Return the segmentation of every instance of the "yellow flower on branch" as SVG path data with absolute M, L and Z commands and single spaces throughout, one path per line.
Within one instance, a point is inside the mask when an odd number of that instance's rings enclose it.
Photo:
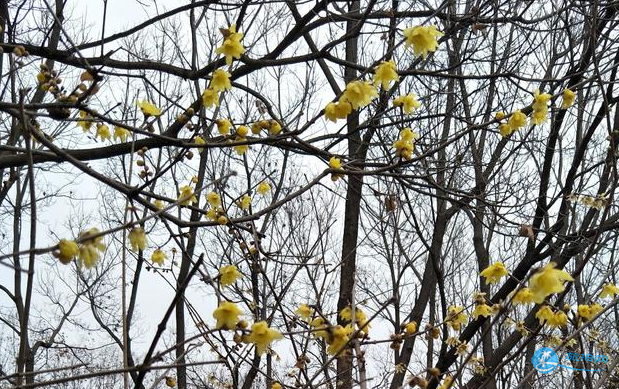
M 548 113 L 548 103 L 552 96 L 546 93 L 540 93 L 539 90 L 534 90 L 534 102 L 532 105 L 533 112 L 532 113 L 531 123 L 537 125 L 543 124 L 546 121 Z
M 562 97 L 563 99 L 561 107 L 562 109 L 566 109 L 572 106 L 574 103 L 576 96 L 576 95 L 573 91 L 569 89 L 565 89 L 563 92 Z
M 485 269 L 479 274 L 486 279 L 486 284 L 498 283 L 501 278 L 509 274 L 505 266 L 502 262 L 496 262 Z
M 217 126 L 219 134 L 222 135 L 228 135 L 230 134 L 230 130 L 232 125 L 230 121 L 226 119 L 217 119 L 215 122 Z
M 258 185 L 256 192 L 261 195 L 265 195 L 271 190 L 271 186 L 267 182 L 263 181 Z
M 526 115 L 519 110 L 514 111 L 508 120 L 508 124 L 512 130 L 513 131 L 517 130 L 522 127 L 526 124 Z
M 89 132 L 91 127 L 92 127 L 93 121 L 93 117 L 85 111 L 81 110 L 80 109 L 79 114 L 80 120 L 77 121 L 77 125 L 82 128 L 84 132 Z
M 462 325 L 465 325 L 468 321 L 468 315 L 464 312 L 464 308 L 461 306 L 448 306 L 448 315 L 446 321 L 454 330 L 459 331 Z
M 222 69 L 216 69 L 213 73 L 209 88 L 217 92 L 223 91 L 232 89 L 230 78 L 231 74 L 226 71 Z
M 161 111 L 157 106 L 153 104 L 146 100 L 142 100 L 137 102 L 137 106 L 138 106 L 145 117 L 154 116 L 160 116 L 162 112 Z
M 219 282 L 221 286 L 227 286 L 235 283 L 237 279 L 241 277 L 241 273 L 240 273 L 235 265 L 227 265 L 229 266 L 224 266 L 220 268 L 219 273 Z
M 384 61 L 376 67 L 375 71 L 375 75 L 373 81 L 375 85 L 381 85 L 384 90 L 389 90 L 389 84 L 393 81 L 399 81 L 399 76 L 396 69 L 396 64 L 394 60 Z
M 120 126 L 115 126 L 114 129 L 114 138 L 115 140 L 119 140 L 122 142 L 126 142 L 126 140 L 130 135 L 131 137 L 131 132 L 128 130 Z
M 298 309 L 294 312 L 302 318 L 306 320 L 307 320 L 312 317 L 313 311 L 307 304 L 302 304 L 297 308 Z
M 601 292 L 599 296 L 600 298 L 604 298 L 608 297 L 612 298 L 616 295 L 619 294 L 619 287 L 618 287 L 611 283 L 605 283 Z
M 357 80 L 348 83 L 344 92 L 342 96 L 343 99 L 351 104 L 352 109 L 357 109 L 362 108 L 368 105 L 372 100 L 378 96 L 378 93 L 375 87 L 370 83 Z
M 219 95 L 217 91 L 211 88 L 208 88 L 203 92 L 202 97 L 203 104 L 206 108 L 210 108 L 214 106 L 217 107 L 219 106 Z
M 246 194 L 242 196 L 242 197 L 238 202 L 239 207 L 243 210 L 249 210 L 251 203 L 251 197 L 248 195 Z
M 215 192 L 211 191 L 206 195 L 206 199 L 209 204 L 213 207 L 216 208 L 220 206 L 221 204 L 221 196 Z
M 240 309 L 234 303 L 226 301 L 222 301 L 213 313 L 213 316 L 216 320 L 216 329 L 221 329 L 234 330 L 239 322 L 239 316 L 241 313 Z
M 342 351 L 349 341 L 349 335 L 352 331 L 352 327 L 342 327 L 340 324 L 332 328 L 327 339 L 328 349 L 327 347 L 327 352 L 332 355 L 335 355 Z
M 232 63 L 233 59 L 240 59 L 241 55 L 245 53 L 245 49 L 241 43 L 241 40 L 245 34 L 236 32 L 236 25 L 232 24 L 228 29 L 222 30 L 224 37 L 224 41 L 222 45 L 216 49 L 216 54 L 222 54 L 225 56 L 227 65 L 230 66 Z
M 533 294 L 534 302 L 538 304 L 542 303 L 546 297 L 552 294 L 562 292 L 566 289 L 564 285 L 565 281 L 574 281 L 570 274 L 563 270 L 555 269 L 556 265 L 554 262 L 550 262 L 531 277 L 529 287 Z
M 99 253 L 105 251 L 106 246 L 103 242 L 103 237 L 92 238 L 101 232 L 96 228 L 92 228 L 80 234 L 79 238 L 81 239 L 80 250 L 78 257 L 80 266 L 84 265 L 88 269 L 96 265 L 99 259 Z
M 251 331 L 246 339 L 248 343 L 253 343 L 256 347 L 256 351 L 259 356 L 265 352 L 272 342 L 283 338 L 282 334 L 278 331 L 269 327 L 266 321 L 263 321 L 252 324 Z
M 180 188 L 180 193 L 178 198 L 180 201 L 179 205 L 183 206 L 187 206 L 191 203 L 195 203 L 197 202 L 197 198 L 194 193 L 193 189 L 189 186 L 184 186 Z
M 433 25 L 428 26 L 417 26 L 404 29 L 403 34 L 406 40 L 405 43 L 406 47 L 412 46 L 414 54 L 417 56 L 421 56 L 425 59 L 430 52 L 435 52 L 438 46 L 437 38 L 445 35 Z
M 421 103 L 416 99 L 416 95 L 413 93 L 408 93 L 410 94 L 400 96 L 395 98 L 392 102 L 394 107 L 402 107 L 403 112 L 407 114 L 411 114 L 415 110 L 421 106 Z
M 111 134 L 108 126 L 104 124 L 101 124 L 97 125 L 96 137 L 99 137 L 101 141 L 110 140 L 111 140 Z
M 135 227 L 129 232 L 128 236 L 132 250 L 136 252 L 139 250 L 144 250 L 147 244 L 147 240 L 145 232 L 142 227 Z
M 58 258 L 61 263 L 66 264 L 70 263 L 79 253 L 79 248 L 76 242 L 72 240 L 61 239 L 58 244 L 59 248 Z
M 491 315 L 492 313 L 491 307 L 484 303 L 480 303 L 482 304 L 477 304 L 472 314 L 473 319 L 478 319 L 479 317 L 480 316 L 487 317 Z
M 531 290 L 530 289 L 525 287 L 525 288 L 520 289 L 515 295 L 512 300 L 513 305 L 534 303 L 534 296 Z
M 156 264 L 160 266 L 162 266 L 163 265 L 166 258 L 166 254 L 160 249 L 156 249 L 151 256 L 151 261 Z

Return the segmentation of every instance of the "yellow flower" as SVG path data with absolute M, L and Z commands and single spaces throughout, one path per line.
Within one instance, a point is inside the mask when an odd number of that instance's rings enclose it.
M 220 206 L 221 204 L 221 199 L 220 195 L 216 193 L 211 191 L 206 195 L 206 199 L 209 204 L 213 207 L 216 208 Z
M 452 384 L 453 380 L 453 379 L 450 375 L 446 375 L 443 381 L 443 383 L 436 389 L 446 389 L 453 388 Z
M 192 188 L 189 186 L 184 186 L 180 188 L 180 194 L 178 198 L 180 200 L 180 205 L 182 206 L 186 206 L 190 204 L 191 203 L 195 203 L 197 202 L 197 198 L 194 193 Z
M 230 66 L 232 63 L 233 59 L 240 59 L 241 55 L 246 51 L 242 44 L 240 42 L 244 35 L 244 34 L 236 32 L 236 25 L 231 25 L 224 34 L 224 41 L 222 45 L 216 49 L 216 54 L 222 54 L 225 56 L 227 65 Z
M 250 129 L 246 126 L 242 125 L 238 127 L 236 132 L 239 137 L 246 137 L 249 133 Z
M 335 102 L 329 102 L 324 109 L 324 113 L 326 118 L 332 122 L 336 122 L 338 118 L 336 114 L 336 110 L 337 106 Z
M 335 157 L 331 157 L 329 161 L 329 167 L 332 169 L 341 169 L 342 167 L 341 161 L 339 158 Z M 332 173 L 331 176 L 332 181 L 336 181 L 344 175 L 337 173 Z
M 575 101 L 576 95 L 573 91 L 569 89 L 565 89 L 562 95 L 563 99 L 561 107 L 561 109 L 566 109 L 573 105 L 574 101 Z
M 213 316 L 216 320 L 216 329 L 221 329 L 234 330 L 239 322 L 239 316 L 241 313 L 240 309 L 234 303 L 226 301 L 222 301 L 216 310 L 213 312 Z
M 131 135 L 131 132 L 124 128 L 119 126 L 115 126 L 114 129 L 114 139 L 116 140 L 120 140 L 121 142 L 125 142 L 127 138 Z
M 128 237 L 133 251 L 144 250 L 146 247 L 147 241 L 145 232 L 143 228 L 139 227 L 135 227 L 129 232 Z
M 556 263 L 550 262 L 531 277 L 529 286 L 534 296 L 534 302 L 538 304 L 542 303 L 546 297 L 552 294 L 563 292 L 565 288 L 564 283 L 566 281 L 574 281 L 570 274 L 563 270 L 559 270 L 555 269 Z
M 333 327 L 327 339 L 327 342 L 329 346 L 327 349 L 327 352 L 332 355 L 336 355 L 346 346 L 349 341 L 348 335 L 352 332 L 350 327 L 343 327 L 340 325 L 336 325 L 338 326 Z
M 400 138 L 392 146 L 396 149 L 396 156 L 404 158 L 408 160 L 412 160 L 412 153 L 414 150 L 414 144 L 415 140 L 419 138 L 418 134 L 414 132 L 409 128 L 404 128 L 400 133 Z
M 448 316 L 446 320 L 447 324 L 449 324 L 454 330 L 459 331 L 462 325 L 466 324 L 468 320 L 468 316 L 464 312 L 464 308 L 461 306 L 448 306 Z
M 418 326 L 416 321 L 412 321 L 408 323 L 407 323 L 405 327 L 405 329 L 406 333 L 411 334 L 413 334 L 417 332 L 417 330 Z
M 484 303 L 480 304 L 477 304 L 474 311 L 473 311 L 472 315 L 474 319 L 478 319 L 479 317 L 480 316 L 487 317 L 491 315 L 491 307 Z
M 506 137 L 510 135 L 513 131 L 509 124 L 503 123 L 502 122 L 499 126 L 499 132 L 502 137 Z
M 542 325 L 547 321 L 550 321 L 554 316 L 554 314 L 551 309 L 548 305 L 543 305 L 538 311 L 535 316 L 536 316 Z
M 526 124 L 526 115 L 519 110 L 514 111 L 508 120 L 508 124 L 512 130 L 513 131 L 517 130 L 522 127 Z
M 376 67 L 375 72 L 374 80 L 373 81 L 375 85 L 381 85 L 384 90 L 389 90 L 389 84 L 393 81 L 399 81 L 399 76 L 396 70 L 396 64 L 394 60 L 384 61 Z
M 233 146 L 233 148 L 238 155 L 243 155 L 247 152 L 249 148 L 249 144 L 240 144 L 242 145 L 237 145 Z M 248 140 L 244 137 L 238 136 L 233 140 L 236 142 L 244 142 Z M 245 126 L 241 126 L 239 127 L 243 127 Z
M 207 108 L 209 108 L 213 106 L 218 107 L 219 105 L 219 96 L 217 91 L 213 89 L 209 88 L 203 92 L 202 97 L 203 105 Z
M 274 382 L 271 386 L 271 389 L 282 389 L 282 385 L 278 382 Z
M 411 114 L 415 110 L 421 106 L 421 103 L 416 99 L 416 95 L 413 93 L 408 93 L 410 94 L 400 96 L 395 98 L 392 102 L 394 107 L 402 107 L 404 113 Z
M 220 268 L 219 273 L 220 279 L 219 277 L 219 282 L 221 286 L 227 286 L 235 283 L 235 282 L 240 276 L 241 278 L 241 274 L 235 265 L 230 265 L 228 266 L 224 266 Z
M 155 207 L 159 210 L 165 209 L 164 208 L 165 206 L 162 200 L 156 199 L 153 203 Z
M 282 128 L 281 125 L 278 121 L 274 120 L 272 121 L 271 122 L 269 128 L 269 134 L 275 136 L 273 135 L 277 135 L 281 132 Z
M 156 264 L 161 266 L 163 265 L 166 258 L 166 254 L 161 250 L 160 249 L 156 249 L 151 256 L 151 261 Z
M 329 121 L 335 122 L 339 119 L 344 119 L 352 112 L 352 108 L 351 104 L 342 97 L 338 103 L 331 102 L 327 104 L 324 110 L 325 116 Z
M 255 344 L 256 347 L 256 351 L 259 356 L 263 354 L 267 349 L 272 342 L 283 338 L 282 334 L 279 331 L 269 328 L 266 321 L 262 321 L 253 324 L 251 328 L 251 332 L 247 337 L 247 342 Z
M 108 126 L 104 124 L 101 124 L 97 125 L 96 137 L 100 137 L 101 141 L 110 140 L 111 140 L 111 134 Z
M 619 287 L 618 287 L 611 283 L 605 283 L 601 292 L 599 296 L 601 298 L 609 297 L 612 298 L 616 295 L 619 294 Z
M 105 251 L 105 245 L 103 242 L 103 237 L 89 238 L 100 233 L 100 231 L 96 228 L 92 228 L 80 234 L 80 239 L 82 239 L 79 255 L 79 266 L 83 265 L 87 268 L 91 268 L 97 264 L 99 257 L 99 252 Z
M 368 319 L 364 311 L 360 308 L 356 306 L 355 313 L 355 321 L 359 328 L 365 331 L 369 330 L 371 326 L 368 322 Z M 350 322 L 352 319 L 352 309 L 349 305 L 340 311 L 339 316 L 344 320 Z
M 578 315 L 587 321 L 590 320 L 596 315 L 603 310 L 602 306 L 596 303 L 597 304 L 587 305 L 579 305 L 577 309 Z
M 215 121 L 220 135 L 229 135 L 231 126 L 232 125 L 230 121 L 226 119 L 219 119 Z
M 507 270 L 502 262 L 496 262 L 485 269 L 479 274 L 486 279 L 486 284 L 491 284 L 499 282 L 500 278 L 509 274 Z
M 61 239 L 58 244 L 59 250 L 58 258 L 61 263 L 66 264 L 70 263 L 79 253 L 79 249 L 77 243 L 72 240 Z
M 271 187 L 267 182 L 263 181 L 258 185 L 257 189 L 257 193 L 261 195 L 266 195 L 271 189 Z
M 161 110 L 155 105 L 146 100 L 142 100 L 137 102 L 137 106 L 138 106 L 145 117 L 154 116 L 160 116 L 161 114 Z
M 243 210 L 248 210 L 251 204 L 251 198 L 249 195 L 245 194 L 238 202 L 239 207 Z
M 177 382 L 175 378 L 174 377 L 166 376 L 165 378 L 165 382 L 168 387 L 175 387 Z
M 496 112 L 495 117 L 496 120 L 501 120 L 505 118 L 506 114 L 504 112 L 500 111 L 498 112 Z
M 348 83 L 342 97 L 346 101 L 348 101 L 354 110 L 367 106 L 374 98 L 378 96 L 378 93 L 375 87 L 370 83 L 357 80 Z
M 329 161 L 329 167 L 332 169 L 341 169 L 342 167 L 341 161 L 339 158 L 335 157 L 331 157 Z
M 552 328 L 566 327 L 567 325 L 567 315 L 562 311 L 556 311 L 553 316 L 548 319 L 548 326 Z
M 92 123 L 93 117 L 89 115 L 86 111 L 80 110 L 79 115 L 81 119 L 77 121 L 77 125 L 82 128 L 84 132 L 89 132 L 93 122 Z
M 525 287 L 525 288 L 520 289 L 515 295 L 512 300 L 513 305 L 534 303 L 534 296 L 531 290 L 530 289 Z
M 548 111 L 548 102 L 552 96 L 546 93 L 540 94 L 539 90 L 534 90 L 534 102 L 532 105 L 533 112 L 532 113 L 531 124 L 539 125 L 545 122 L 547 117 Z
M 313 332 L 315 336 L 321 338 L 326 339 L 328 336 L 327 326 L 324 319 L 321 317 L 317 317 L 309 323 L 310 327 L 314 330 Z
M 307 320 L 308 319 L 312 316 L 313 312 L 313 310 L 306 304 L 301 304 L 295 312 L 298 315 L 302 318 Z
M 206 144 L 206 141 L 199 135 L 197 135 L 194 139 L 194 143 L 201 146 Z M 201 152 L 205 149 L 201 147 L 197 149 Z
M 213 72 L 212 78 L 210 84 L 210 88 L 216 92 L 232 89 L 230 78 L 231 74 L 226 71 L 222 69 L 218 69 Z
M 437 38 L 443 36 L 444 34 L 438 30 L 433 24 L 429 26 L 417 26 L 405 29 L 403 33 L 406 39 L 405 43 L 406 47 L 412 46 L 414 54 L 418 56 L 422 56 L 425 60 L 429 52 L 435 52 L 438 46 Z

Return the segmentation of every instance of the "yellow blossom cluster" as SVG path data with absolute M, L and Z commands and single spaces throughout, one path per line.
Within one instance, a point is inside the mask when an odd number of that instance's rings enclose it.
M 71 262 L 77 257 L 79 266 L 84 266 L 88 269 L 94 267 L 98 262 L 100 253 L 104 251 L 106 247 L 102 236 L 94 237 L 100 234 L 100 231 L 96 228 L 92 228 L 83 232 L 79 236 L 80 244 L 73 240 L 62 239 L 59 241 L 57 250 L 53 253 L 59 260 L 62 264 L 67 264 Z
M 604 192 L 595 196 L 571 194 L 567 196 L 567 200 L 571 202 L 576 202 L 589 207 L 599 210 L 603 209 L 608 203 L 608 197 Z
M 548 110 L 548 104 L 552 96 L 547 93 L 542 93 L 538 90 L 534 90 L 534 101 L 532 105 L 531 124 L 537 125 L 541 125 L 547 120 Z
M 267 321 L 260 321 L 253 324 L 248 332 L 239 337 L 239 342 L 255 345 L 257 354 L 261 355 L 268 349 L 272 342 L 283 338 L 282 334 L 278 331 L 269 327 Z M 227 330 L 235 330 L 246 331 L 247 323 L 238 317 L 243 313 L 234 303 L 227 301 L 222 301 L 214 311 L 213 316 L 216 321 L 216 329 Z
M 419 138 L 418 134 L 414 132 L 409 128 L 405 128 L 400 132 L 400 136 L 398 140 L 393 144 L 393 148 L 395 148 L 396 152 L 396 156 L 408 160 L 412 160 L 412 154 L 414 150 L 415 146 L 415 141 Z

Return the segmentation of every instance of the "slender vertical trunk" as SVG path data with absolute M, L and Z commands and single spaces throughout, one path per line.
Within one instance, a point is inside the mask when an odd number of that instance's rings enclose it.
M 342 242 L 342 263 L 340 277 L 340 286 L 338 304 L 338 312 L 350 304 L 353 290 L 356 267 L 356 252 L 358 236 L 358 229 L 363 181 L 363 175 L 349 175 L 345 206 L 344 227 Z M 358 159 L 361 143 L 361 138 L 357 129 L 359 122 L 359 116 L 357 112 L 353 112 L 347 118 L 348 144 L 348 149 L 349 160 Z M 337 389 L 352 389 L 352 354 L 345 353 L 338 358 L 337 365 Z M 358 37 L 354 36 L 346 41 L 346 61 L 357 63 L 358 49 Z M 356 70 L 352 68 L 345 68 L 345 79 L 346 83 L 355 79 L 357 75 Z M 349 12 L 359 12 L 360 1 L 353 1 L 349 7 Z M 347 24 L 347 33 L 354 28 L 355 22 L 350 20 Z M 342 323 L 338 315 L 338 322 Z

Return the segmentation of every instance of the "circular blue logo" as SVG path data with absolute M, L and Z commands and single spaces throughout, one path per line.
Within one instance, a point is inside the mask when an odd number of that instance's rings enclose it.
M 542 374 L 546 374 L 552 372 L 558 365 L 558 357 L 556 353 L 550 348 L 544 347 L 536 351 L 531 359 L 533 367 Z

